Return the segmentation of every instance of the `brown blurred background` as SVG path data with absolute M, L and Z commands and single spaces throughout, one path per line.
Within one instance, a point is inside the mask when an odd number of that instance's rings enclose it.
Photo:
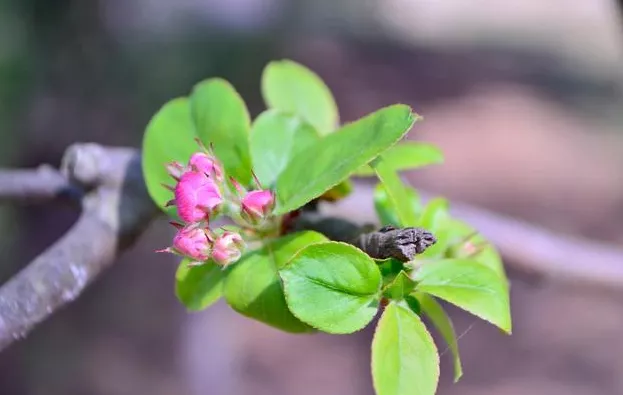
M 143 130 L 151 115 L 167 100 L 188 93 L 193 84 L 206 77 L 221 76 L 230 80 L 244 96 L 253 114 L 262 111 L 258 77 L 267 61 L 287 56 L 317 71 L 334 91 L 344 122 L 391 103 L 406 102 L 426 118 L 411 131 L 410 138 L 437 143 L 445 152 L 446 164 L 408 175 L 416 186 L 533 222 L 554 231 L 623 245 L 623 29 L 620 4 L 614 1 L 455 0 L 0 0 L 0 166 L 27 167 L 46 162 L 57 165 L 66 146 L 76 141 L 139 147 Z M 172 293 L 176 260 L 152 253 L 169 242 L 163 221 L 155 226 L 77 301 L 37 328 L 32 335 L 0 354 L 0 394 L 14 395 L 256 395 L 372 395 L 369 361 L 370 328 L 351 336 L 291 336 L 233 314 L 223 303 L 199 314 L 187 314 Z M 535 280 L 511 270 L 514 334 L 510 338 L 464 312 L 451 309 L 458 331 L 466 376 L 453 386 L 451 361 L 447 352 L 443 355 L 440 395 L 559 395 L 623 395 L 623 292 Z M 77 216 L 73 209 L 51 205 L 3 207 L 0 213 L 0 278 L 3 282 L 66 230 Z

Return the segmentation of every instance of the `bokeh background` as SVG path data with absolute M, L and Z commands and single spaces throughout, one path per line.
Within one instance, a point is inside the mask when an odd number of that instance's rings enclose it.
M 410 138 L 436 143 L 446 152 L 446 164 L 408 175 L 415 186 L 539 224 L 553 231 L 623 245 L 623 29 L 621 4 L 611 0 L 572 1 L 557 0 L 174 0 L 0 0 L 0 166 L 28 167 L 43 163 L 58 164 L 65 148 L 75 141 L 139 147 L 145 124 L 165 101 L 188 93 L 195 82 L 214 75 L 229 79 L 246 99 L 253 115 L 263 110 L 258 83 L 263 66 L 272 59 L 291 58 L 316 70 L 334 91 L 343 121 L 353 120 L 379 107 L 397 102 L 408 103 L 426 119 L 410 133 Z M 175 298 L 173 288 L 176 260 L 152 252 L 169 243 L 170 231 L 161 221 L 74 303 L 37 328 L 32 334 L 0 355 L 0 394 L 15 395 L 308 395 L 373 395 L 368 363 L 371 328 L 349 336 L 291 336 L 233 314 L 222 302 L 203 313 L 188 314 Z M 453 308 L 466 375 L 454 385 L 448 352 L 443 353 L 440 395 L 623 395 L 623 292 L 535 278 L 513 270 L 510 261 L 514 334 L 511 338 L 469 315 Z M 0 280 L 5 281 L 65 231 L 78 215 L 72 208 L 53 205 L 0 207 Z

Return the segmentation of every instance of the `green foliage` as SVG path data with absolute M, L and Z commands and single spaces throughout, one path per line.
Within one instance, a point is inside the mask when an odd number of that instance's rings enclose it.
M 190 102 L 195 129 L 198 136 L 205 145 L 213 145 L 216 154 L 223 164 L 227 173 L 236 178 L 240 183 L 247 184 L 251 179 L 251 160 L 248 143 L 250 126 L 250 118 L 245 103 L 230 83 L 222 79 L 216 78 L 203 81 L 195 86 L 190 97 Z
M 408 308 L 393 301 L 385 309 L 376 329 L 372 344 L 372 372 L 374 387 L 378 395 L 434 395 L 436 390 L 439 374 L 439 358 L 434 341 L 419 317 Z
M 281 110 L 290 113 L 297 114 L 316 128 L 321 135 L 325 135 L 335 130 L 338 125 L 338 111 L 332 93 L 322 80 L 313 72 L 304 66 L 288 60 L 272 61 L 267 65 L 262 76 L 262 94 L 267 107 Z
M 437 238 L 437 243 L 426 250 L 422 255 L 422 257 L 431 258 L 438 258 L 443 256 L 444 252 L 448 247 L 449 238 L 448 235 L 451 230 L 446 224 L 450 220 L 449 205 L 446 199 L 442 198 L 435 198 L 430 200 L 423 210 L 418 226 L 420 226 L 434 233 Z
M 390 299 L 395 300 L 400 300 L 408 296 L 411 291 L 415 288 L 416 283 L 410 279 L 407 273 L 403 270 L 401 270 L 385 288 L 384 286 L 383 292 L 384 296 Z
M 173 161 L 185 162 L 198 149 L 193 140 L 195 134 L 189 104 L 187 98 L 179 98 L 166 103 L 153 117 L 147 127 L 143 140 L 142 168 L 144 177 L 149 194 L 157 205 L 163 209 L 165 205 L 172 197 L 171 192 L 164 188 L 162 184 L 172 184 L 172 180 L 164 165 Z M 170 208 L 166 210 L 173 217 L 173 209 Z
M 445 233 L 447 238 L 446 244 L 448 248 L 445 252 L 445 257 L 450 258 L 460 258 L 458 259 L 468 258 L 472 261 L 486 266 L 495 272 L 501 277 L 502 281 L 506 282 L 506 276 L 501 258 L 499 254 L 492 244 L 482 235 L 478 233 L 475 229 L 462 221 L 450 217 L 442 229 Z
M 222 285 L 225 274 L 222 268 L 209 261 L 203 265 L 190 267 L 187 264 L 187 260 L 183 260 L 180 264 L 176 273 L 176 280 L 175 291 L 178 298 L 189 310 L 194 311 L 202 310 L 208 307 L 218 300 L 222 294 Z
M 263 186 L 272 186 L 291 160 L 299 156 L 310 146 L 319 141 L 320 137 L 314 128 L 297 115 L 284 113 L 277 110 L 267 110 L 258 116 L 254 122 L 251 132 L 250 141 L 251 153 L 254 171 Z
M 399 227 L 401 222 L 400 222 L 394 209 L 394 204 L 390 198 L 385 186 L 380 182 L 375 188 L 373 197 L 375 210 L 382 226 L 391 225 Z M 417 193 L 413 188 L 409 188 L 403 185 L 401 186 L 406 192 L 406 199 L 417 218 L 421 215 L 423 208 Z
M 385 152 L 384 157 L 389 167 L 397 171 L 410 170 L 441 163 L 443 162 L 443 154 L 438 148 L 431 144 L 418 143 L 414 142 L 405 142 L 396 145 L 390 148 Z M 357 176 L 374 176 L 376 171 L 371 167 L 367 165 L 358 169 L 354 174 Z
M 435 231 L 439 230 L 444 221 L 449 217 L 448 208 L 448 203 L 446 199 L 440 198 L 435 198 L 430 201 L 426 206 L 422 215 L 419 225 L 434 232 Z
M 395 171 L 385 159 L 385 155 L 381 155 L 374 160 L 371 165 L 380 179 L 397 215 L 398 220 L 401 225 L 405 227 L 411 226 L 415 226 L 417 221 L 416 214 L 413 208 L 408 194 L 398 175 Z
M 422 311 L 430 320 L 435 327 L 440 333 L 448 345 L 453 357 L 454 369 L 454 381 L 457 382 L 461 377 L 463 373 L 462 366 L 459 353 L 458 342 L 454 328 L 450 318 L 446 313 L 442 306 L 432 297 L 424 293 L 417 292 L 414 295 L 418 303 L 418 311 Z
M 296 209 L 317 197 L 347 178 L 359 167 L 369 162 L 404 136 L 412 125 L 415 119 L 410 107 L 403 105 L 393 105 L 377 111 L 359 120 L 345 126 L 336 132 L 325 137 L 290 162 L 289 166 L 280 175 L 277 181 L 277 214 L 283 214 Z
M 311 329 L 292 315 L 285 302 L 283 289 L 277 272 L 286 265 L 296 253 L 307 246 L 326 241 L 325 237 L 318 233 L 306 231 L 287 235 L 267 243 L 261 248 L 248 254 L 233 266 L 225 281 L 224 292 L 225 298 L 232 308 L 242 314 L 288 332 L 306 332 Z
M 279 272 L 283 282 L 288 306 L 295 316 L 314 327 L 329 333 L 349 333 L 357 331 L 369 323 L 377 312 L 382 280 L 378 267 L 369 256 L 351 245 L 337 242 L 329 242 L 311 245 L 300 251 L 285 268 Z
M 505 281 L 493 270 L 477 262 L 467 259 L 444 259 L 430 262 L 422 265 L 411 277 L 418 283 L 415 290 L 439 297 L 481 318 L 490 322 L 506 332 L 511 333 L 511 322 L 508 287 Z
M 175 160 L 183 164 L 200 148 L 193 139 L 198 137 L 205 146 L 211 146 L 228 174 L 252 189 L 252 174 L 256 175 L 262 187 L 275 191 L 277 206 L 268 220 L 250 227 L 242 225 L 238 198 L 225 196 L 236 211 L 232 218 L 253 247 L 226 270 L 209 260 L 199 266 L 189 267 L 183 261 L 176 274 L 175 292 L 181 302 L 191 311 L 206 309 L 222 296 L 234 310 L 248 317 L 287 332 L 304 333 L 317 330 L 337 334 L 352 333 L 368 325 L 382 306 L 386 305 L 376 329 L 372 345 L 372 375 L 377 395 L 431 395 L 435 393 L 439 375 L 439 358 L 436 347 L 420 316 L 425 315 L 447 343 L 453 357 L 455 382 L 463 374 L 454 326 L 436 296 L 461 308 L 511 333 L 511 322 L 508 283 L 499 254 L 485 238 L 468 225 L 452 217 L 448 202 L 442 198 L 432 199 L 424 206 L 417 191 L 403 183 L 397 172 L 440 163 L 444 160 L 440 150 L 429 144 L 414 142 L 398 143 L 419 117 L 403 104 L 386 107 L 340 128 L 335 100 L 324 82 L 312 71 L 292 61 L 282 60 L 268 64 L 262 76 L 262 94 L 268 108 L 251 123 L 244 101 L 227 81 L 216 78 L 206 80 L 196 85 L 188 98 L 177 98 L 164 105 L 147 125 L 143 141 L 142 167 L 147 188 L 154 202 L 173 218 L 177 216 L 174 209 L 165 206 L 173 194 L 162 186 L 175 183 L 164 165 Z M 336 201 L 348 195 L 353 187 L 350 176 L 377 176 L 380 182 L 374 192 L 374 206 L 382 225 L 423 227 L 435 235 L 438 242 L 410 262 L 401 262 L 394 259 L 376 260 L 352 245 L 330 241 L 322 234 L 306 231 L 282 235 L 280 231 L 292 212 L 314 200 Z

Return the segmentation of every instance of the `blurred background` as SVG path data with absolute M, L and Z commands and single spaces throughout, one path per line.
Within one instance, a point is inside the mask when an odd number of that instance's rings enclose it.
M 445 151 L 446 164 L 408 175 L 415 186 L 529 221 L 557 232 L 623 245 L 623 32 L 621 4 L 614 1 L 515 0 L 174 0 L 0 0 L 0 166 L 29 167 L 44 163 L 58 164 L 65 148 L 74 141 L 139 147 L 145 125 L 165 101 L 188 93 L 194 83 L 211 76 L 227 77 L 242 94 L 253 115 L 263 110 L 259 88 L 260 71 L 269 60 L 289 57 L 314 69 L 334 91 L 343 121 L 353 120 L 379 107 L 398 102 L 408 103 L 425 118 L 412 131 L 409 138 L 436 143 Z M 368 363 L 371 328 L 349 336 L 292 336 L 238 316 L 221 303 L 207 311 L 188 315 L 173 294 L 176 259 L 152 253 L 169 243 L 169 230 L 163 222 L 154 224 L 137 245 L 74 303 L 41 325 L 29 337 L 0 354 L 0 395 L 140 395 L 373 395 Z M 507 337 L 486 323 L 453 308 L 466 375 L 458 384 L 452 384 L 451 357 L 444 351 L 439 395 L 556 395 L 623 394 L 623 292 L 532 279 L 510 269 L 514 335 Z M 78 213 L 66 206 L 48 205 L 0 208 L 0 281 L 5 281 L 70 227 Z

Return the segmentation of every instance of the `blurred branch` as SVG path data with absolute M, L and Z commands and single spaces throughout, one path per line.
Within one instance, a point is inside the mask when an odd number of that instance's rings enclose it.
M 53 197 L 69 185 L 87 190 L 82 200 L 82 213 L 78 220 L 67 233 L 0 288 L 0 351 L 16 340 L 23 337 L 37 325 L 66 304 L 76 299 L 97 276 L 114 261 L 119 251 L 130 245 L 155 215 L 156 209 L 146 192 L 142 176 L 139 152 L 129 148 L 106 148 L 92 144 L 82 144 L 70 147 L 65 154 L 61 174 L 48 170 L 30 172 L 26 171 L 10 172 L 0 179 L 0 196 L 19 198 L 25 198 L 28 191 L 39 197 Z M 38 179 L 44 181 L 40 188 L 35 188 L 32 182 Z
M 50 200 L 66 195 L 72 195 L 77 191 L 59 171 L 48 165 L 43 165 L 34 170 L 16 170 L 0 169 L 0 201 L 6 201 L 13 200 L 21 202 L 43 201 Z
M 66 304 L 76 299 L 97 276 L 114 262 L 119 252 L 131 245 L 155 216 L 157 211 L 146 191 L 142 175 L 139 151 L 129 148 L 113 148 L 90 144 L 78 144 L 69 148 L 64 156 L 60 173 L 45 166 L 37 170 L 4 171 L 0 173 L 0 199 L 53 199 L 68 190 L 75 190 L 81 195 L 82 215 L 67 233 L 0 288 L 0 350 L 26 335 L 37 325 Z M 483 232 L 500 250 L 506 259 L 506 264 L 519 269 L 551 278 L 570 280 L 623 289 L 623 249 L 587 240 L 560 235 L 533 225 L 471 206 L 452 201 L 453 214 Z M 353 196 L 322 211 L 326 221 L 317 222 L 314 226 L 330 223 L 329 215 L 348 218 L 373 219 L 372 186 L 360 185 Z M 342 219 L 340 227 L 333 222 L 330 230 L 338 240 L 345 234 L 353 235 L 362 228 Z
M 616 289 L 623 289 L 623 248 L 582 238 L 559 234 L 529 223 L 462 203 L 451 201 L 451 213 L 476 228 L 492 242 L 503 254 L 506 265 L 530 274 L 540 275 L 547 278 Z

